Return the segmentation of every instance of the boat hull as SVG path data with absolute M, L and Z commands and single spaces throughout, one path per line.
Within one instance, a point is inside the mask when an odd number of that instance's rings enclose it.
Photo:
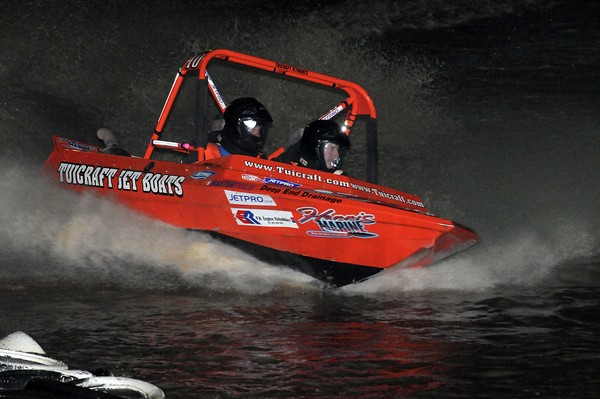
M 199 163 L 188 164 L 106 154 L 99 147 L 54 136 L 54 148 L 44 166 L 44 171 L 51 179 L 67 189 L 106 196 L 143 214 L 181 228 L 203 231 L 235 244 L 265 260 L 294 267 L 334 285 L 342 285 L 361 280 L 400 263 L 404 267 L 422 267 L 475 244 L 479 239 L 474 232 L 449 220 L 430 215 L 420 199 L 416 196 L 344 176 L 340 176 L 244 156 L 229 156 Z M 417 253 L 422 254 L 409 264 L 405 261 Z

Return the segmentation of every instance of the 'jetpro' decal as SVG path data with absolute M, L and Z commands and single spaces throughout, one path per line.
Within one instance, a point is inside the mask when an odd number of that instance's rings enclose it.
M 263 180 L 263 182 L 270 184 L 280 185 L 288 187 L 298 187 L 301 185 L 300 184 L 287 181 L 287 180 L 280 179 L 268 177 Z
M 233 191 L 227 190 L 223 190 L 226 196 L 229 203 L 235 205 L 251 205 L 272 206 L 276 206 L 276 204 L 272 197 L 268 195 Z

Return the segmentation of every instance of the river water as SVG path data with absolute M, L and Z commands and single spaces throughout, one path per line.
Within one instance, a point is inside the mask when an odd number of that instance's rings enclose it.
M 168 398 L 345 398 L 351 396 L 370 398 L 596 398 L 600 390 L 600 174 L 600 53 L 599 6 L 582 2 L 551 1 L 443 2 L 418 0 L 403 2 L 297 2 L 294 7 L 261 2 L 207 2 L 201 11 L 193 2 L 151 2 L 145 9 L 127 3 L 71 2 L 62 10 L 32 2 L 26 7 L 4 6 L 3 37 L 1 133 L 4 142 L 0 178 L 0 296 L 0 335 L 20 330 L 34 337 L 49 355 L 77 369 L 108 368 L 118 375 L 145 380 L 162 388 Z M 49 185 L 39 173 L 54 133 L 90 142 L 98 126 L 112 127 L 132 152 L 141 153 L 149 134 L 124 134 L 151 130 L 178 65 L 197 50 L 227 47 L 354 80 L 367 88 L 378 108 L 381 152 L 380 179 L 383 184 L 420 195 L 432 211 L 476 229 L 483 240 L 479 245 L 427 269 L 398 271 L 338 290 L 327 289 L 311 278 L 283 267 L 263 264 L 236 250 L 192 232 L 183 232 L 133 214 L 105 200 L 63 192 Z M 275 117 L 286 112 L 272 105 Z

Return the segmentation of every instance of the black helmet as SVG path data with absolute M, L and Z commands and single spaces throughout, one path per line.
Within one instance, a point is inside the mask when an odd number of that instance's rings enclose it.
M 331 143 L 336 143 L 339 147 L 339 157 L 334 161 L 333 165 L 335 169 L 339 168 L 343 157 L 345 153 L 350 147 L 350 141 L 348 137 L 342 130 L 341 126 L 331 120 L 317 120 L 310 123 L 305 127 L 301 141 L 301 149 L 303 156 L 313 160 L 318 161 L 322 170 L 327 170 L 324 153 L 326 144 Z
M 266 108 L 258 101 L 254 98 L 239 98 L 232 101 L 226 109 L 223 116 L 225 121 L 224 133 L 232 135 L 231 139 L 241 147 L 248 150 L 260 152 L 266 140 L 268 124 L 272 122 L 272 118 Z

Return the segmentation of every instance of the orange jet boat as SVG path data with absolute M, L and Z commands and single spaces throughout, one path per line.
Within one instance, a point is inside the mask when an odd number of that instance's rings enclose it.
M 202 52 L 187 60 L 178 71 L 144 155 L 133 156 L 120 147 L 107 129 L 99 129 L 98 136 L 105 144 L 94 145 L 60 137 L 53 137 L 54 148 L 44 166 L 44 172 L 62 187 L 79 192 L 89 192 L 108 197 L 134 210 L 177 227 L 204 232 L 234 245 L 265 261 L 294 268 L 322 280 L 335 287 L 362 281 L 390 268 L 424 267 L 476 244 L 480 239 L 474 231 L 455 222 L 431 214 L 418 196 L 378 185 L 376 109 L 368 93 L 358 84 L 290 65 L 224 49 Z M 331 119 L 342 116 L 345 133 L 349 135 L 358 118 L 366 131 L 366 179 L 362 180 L 273 161 L 273 157 L 282 152 L 282 147 L 266 158 L 231 155 L 205 160 L 202 142 L 168 141 L 163 139 L 163 131 L 186 78 L 192 77 L 197 85 L 193 116 L 197 132 L 208 132 L 210 123 L 210 106 L 224 113 L 226 104 L 206 68 L 216 62 L 238 64 L 237 68 L 255 68 L 268 75 L 277 75 L 281 79 L 298 79 L 339 92 L 342 100 L 316 119 Z M 198 154 L 194 162 L 185 162 L 180 158 Z

